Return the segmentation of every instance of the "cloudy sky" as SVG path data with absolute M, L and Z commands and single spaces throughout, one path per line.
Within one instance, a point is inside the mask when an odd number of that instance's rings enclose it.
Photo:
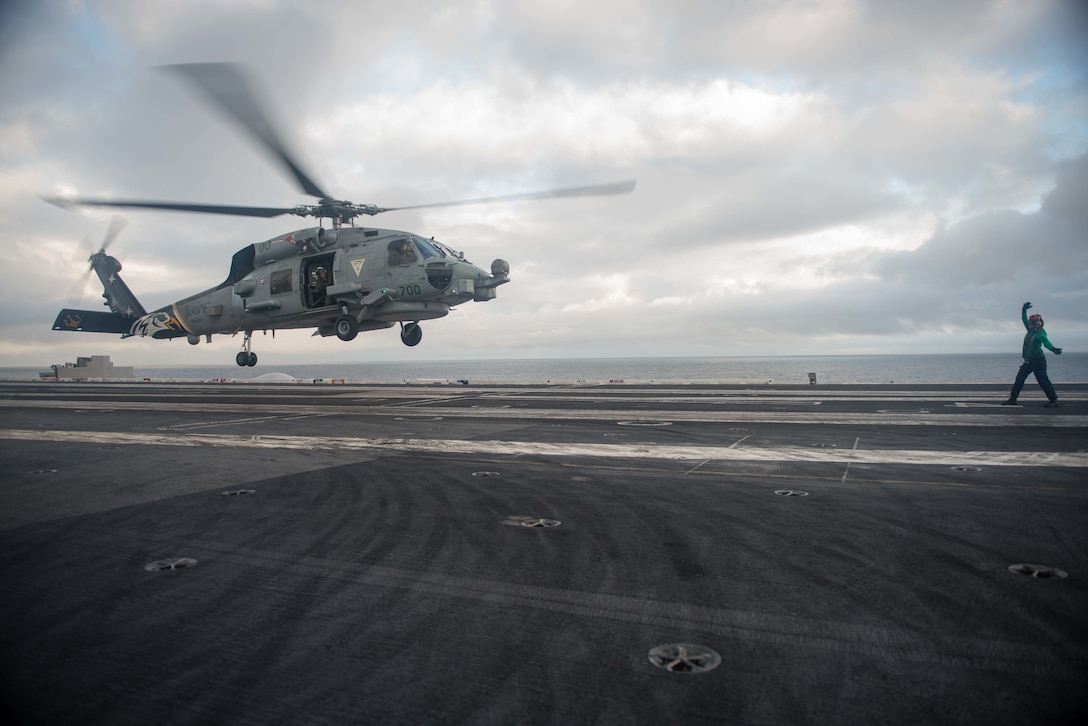
M 0 238 L 6 261 L 0 293 L 0 366 L 38 366 L 103 353 L 124 366 L 231 364 L 242 337 L 218 336 L 211 345 L 53 332 L 51 323 L 87 266 L 81 238 L 102 239 L 113 211 L 63 211 L 38 199 L 58 193 L 277 207 L 311 202 L 271 159 L 159 65 L 217 61 L 247 62 L 284 138 L 310 175 L 339 198 L 393 207 L 637 178 L 631 195 L 396 212 L 363 223 L 435 236 L 485 269 L 496 256 L 509 260 L 512 280 L 491 303 L 462 305 L 445 319 L 426 322 L 421 346 L 405 349 L 395 329 L 362 334 L 351 344 L 298 331 L 254 339 L 263 367 L 280 363 L 368 360 L 1005 352 L 1019 349 L 1021 302 L 1033 301 L 1058 346 L 1088 351 L 1088 16 L 1084 3 L 1037 0 L 918 0 L 909 3 L 854 0 L 475 0 L 432 2 L 8 0 L 0 9 Z M 236 249 L 313 223 L 289 216 L 268 220 L 124 209 L 128 227 L 110 250 L 123 261 L 125 279 L 149 310 L 221 282 Z M 98 289 L 75 307 L 98 308 Z

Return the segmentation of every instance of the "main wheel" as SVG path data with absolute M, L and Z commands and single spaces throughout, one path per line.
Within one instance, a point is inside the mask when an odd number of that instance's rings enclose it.
M 248 355 L 248 359 L 246 365 L 250 367 L 253 367 L 257 365 L 258 359 L 257 354 L 250 352 Z
M 240 351 L 236 356 L 236 362 L 238 366 L 243 367 L 249 365 L 249 354 L 244 351 Z
M 406 346 L 413 347 L 420 343 L 422 336 L 422 329 L 418 324 L 413 322 L 404 325 L 401 332 L 401 337 L 402 341 Z
M 353 316 L 347 315 L 341 315 L 336 320 L 334 324 L 335 334 L 343 341 L 350 341 L 354 339 L 358 332 L 358 322 Z

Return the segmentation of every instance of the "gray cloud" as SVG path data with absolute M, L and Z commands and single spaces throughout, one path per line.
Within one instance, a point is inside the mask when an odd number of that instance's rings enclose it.
M 1019 285 L 1052 293 L 1084 291 L 1088 282 L 1088 249 L 1083 236 L 1088 218 L 1083 205 L 1078 199 L 1088 178 L 1088 156 L 1064 164 L 1058 175 L 1057 187 L 1044 198 L 1040 211 L 1025 214 L 1011 210 L 1001 210 L 978 215 L 940 232 L 916 250 L 898 252 L 884 257 L 873 267 L 883 279 L 930 287 L 951 287 L 966 288 Z

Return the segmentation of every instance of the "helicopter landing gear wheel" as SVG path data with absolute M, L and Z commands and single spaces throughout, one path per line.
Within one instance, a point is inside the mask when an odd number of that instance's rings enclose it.
M 246 331 L 244 335 L 243 350 L 236 355 L 236 364 L 240 367 L 252 367 L 257 365 L 257 355 L 250 350 L 251 345 L 252 331 Z
M 347 315 L 341 315 L 336 320 L 334 324 L 334 329 L 336 334 L 341 340 L 346 342 L 354 339 L 358 332 L 358 322 L 353 316 Z
M 401 340 L 406 346 L 413 347 L 419 344 L 422 338 L 422 328 L 415 322 L 411 322 L 406 324 L 402 323 Z

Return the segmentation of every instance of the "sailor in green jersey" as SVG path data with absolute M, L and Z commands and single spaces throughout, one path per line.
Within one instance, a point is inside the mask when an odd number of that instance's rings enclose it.
M 1017 405 L 1017 399 L 1029 374 L 1034 373 L 1035 377 L 1048 399 L 1047 407 L 1055 407 L 1059 405 L 1056 393 L 1047 373 L 1047 366 L 1043 346 L 1059 356 L 1063 350 L 1052 345 L 1044 329 L 1044 321 L 1041 315 L 1033 314 L 1029 319 L 1027 312 L 1033 305 L 1029 302 L 1025 302 L 1022 307 L 1022 321 L 1027 331 L 1023 342 L 1022 351 L 1023 362 L 1016 376 L 1009 398 L 1003 405 Z

